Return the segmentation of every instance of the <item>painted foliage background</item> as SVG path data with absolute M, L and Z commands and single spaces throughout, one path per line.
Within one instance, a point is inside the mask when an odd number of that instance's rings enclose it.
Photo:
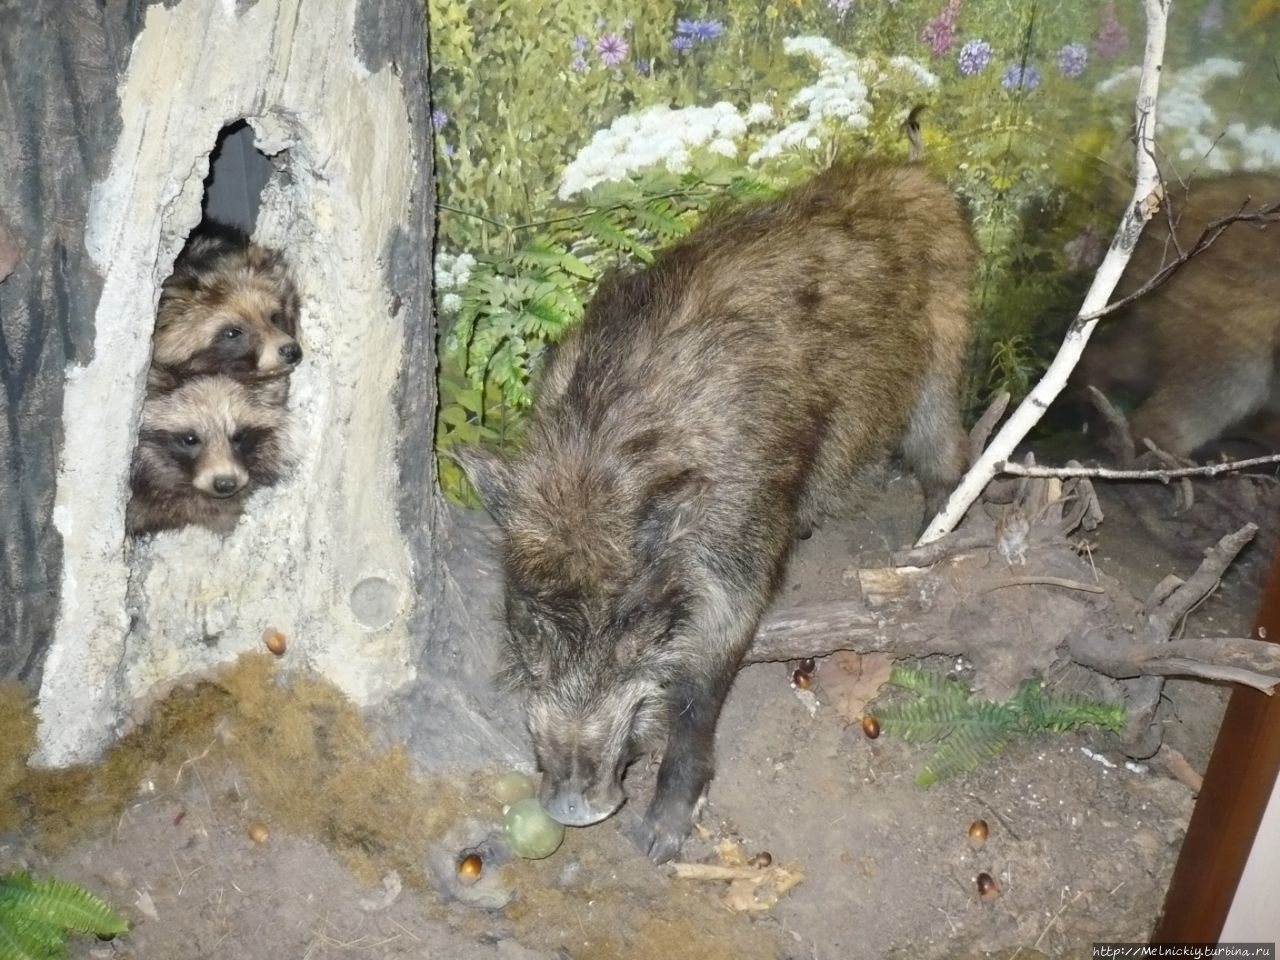
M 998 387 L 1022 395 L 1048 361 L 1106 244 L 1130 186 L 1132 104 L 1145 32 L 1139 0 L 683 0 L 432 0 L 429 7 L 440 212 L 435 276 L 442 335 L 438 442 L 515 442 L 538 354 L 579 319 L 599 273 L 620 262 L 650 259 L 654 250 L 685 233 L 713 203 L 767 195 L 844 155 L 907 156 L 901 125 L 912 107 L 923 104 L 924 162 L 948 181 L 969 207 L 983 256 L 977 282 L 978 330 L 970 370 L 969 401 L 976 408 Z M 1190 178 L 1228 169 L 1280 169 L 1280 0 L 1174 0 L 1161 102 L 1160 159 L 1166 178 Z M 467 497 L 456 465 L 444 459 L 440 479 L 450 497 Z

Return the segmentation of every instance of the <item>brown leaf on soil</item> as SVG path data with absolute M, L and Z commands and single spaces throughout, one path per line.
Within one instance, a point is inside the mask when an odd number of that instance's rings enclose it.
M 881 686 L 888 681 L 894 661 L 891 657 L 883 653 L 859 654 L 847 651 L 839 651 L 832 654 L 823 661 L 823 667 L 817 675 L 822 689 L 834 707 L 849 724 L 859 722 L 867 704 L 877 695 Z

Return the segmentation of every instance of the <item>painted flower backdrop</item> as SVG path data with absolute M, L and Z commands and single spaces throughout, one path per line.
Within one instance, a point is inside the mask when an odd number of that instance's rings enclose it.
M 619 261 L 642 260 L 689 229 L 713 202 L 768 194 L 843 155 L 907 156 L 901 124 L 920 103 L 926 164 L 948 180 L 969 207 L 983 255 L 977 285 L 979 333 L 971 362 L 970 401 L 977 406 L 996 387 L 1023 393 L 1043 367 L 1105 246 L 1127 186 L 1133 99 L 1144 33 L 1140 4 L 1100 0 L 728 0 L 718 2 L 587 0 L 434 0 L 428 5 L 440 208 L 436 277 L 442 335 L 438 443 L 515 440 L 539 353 L 578 320 L 600 272 Z M 1272 58 L 1280 30 L 1280 5 L 1273 0 L 1188 0 L 1173 10 L 1159 134 L 1165 173 L 1182 177 L 1219 170 L 1280 168 L 1280 130 L 1273 125 L 1280 89 Z M 440 474 L 447 494 L 465 497 L 462 477 L 447 459 Z

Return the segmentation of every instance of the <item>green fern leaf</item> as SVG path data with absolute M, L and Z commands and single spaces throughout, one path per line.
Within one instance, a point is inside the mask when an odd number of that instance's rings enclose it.
M 959 724 L 963 722 L 970 711 L 967 704 L 941 698 L 923 697 L 913 701 L 889 705 L 878 712 L 877 716 L 886 732 L 893 736 L 899 736 L 909 742 L 915 743 L 940 741 L 952 735 Z
M 586 232 L 603 245 L 615 250 L 632 254 L 646 263 L 653 263 L 654 255 L 648 247 L 631 236 L 611 217 L 601 212 L 587 218 L 583 225 Z
M 55 877 L 34 881 L 25 873 L 16 872 L 0 877 L 0 902 L 6 903 L 6 912 L 28 918 L 33 921 L 85 933 L 119 934 L 127 931 L 127 922 L 101 899 L 82 887 Z
M 914 692 L 920 696 L 943 697 L 951 700 L 967 701 L 972 692 L 966 685 L 948 676 L 930 671 L 899 665 L 895 665 L 892 669 L 888 683 Z
M 917 786 L 926 787 L 942 779 L 975 769 L 984 761 L 1002 752 L 1009 742 L 1008 731 L 989 727 L 970 727 L 957 736 L 948 739 L 937 748 L 916 778 Z

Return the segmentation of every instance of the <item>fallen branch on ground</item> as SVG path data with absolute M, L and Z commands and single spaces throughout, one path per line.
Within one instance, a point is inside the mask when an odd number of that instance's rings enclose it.
M 1229 461 L 1190 467 L 1153 469 L 1126 469 L 1102 467 L 1066 466 L 1028 466 L 1006 462 L 999 465 L 1000 472 L 1013 476 L 1028 477 L 1050 477 L 1067 478 L 1084 477 L 1104 479 L 1148 479 L 1166 481 L 1186 477 L 1211 477 L 1230 472 L 1271 464 L 1280 464 L 1280 454 Z

